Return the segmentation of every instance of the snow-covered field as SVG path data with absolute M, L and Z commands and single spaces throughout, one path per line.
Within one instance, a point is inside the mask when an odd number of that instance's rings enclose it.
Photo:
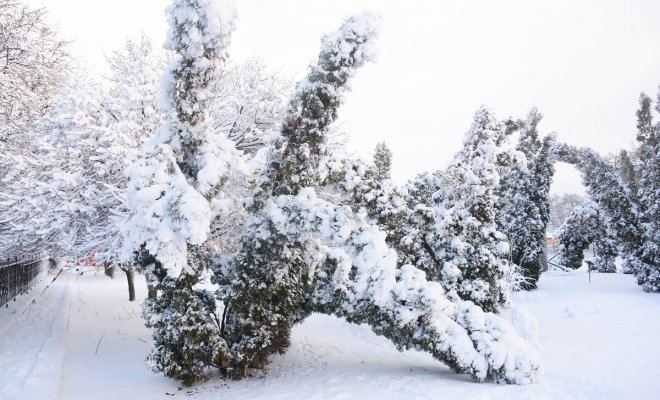
M 541 383 L 519 386 L 474 383 L 465 376 L 455 374 L 426 354 L 412 351 L 399 353 L 390 342 L 373 334 L 368 327 L 350 325 L 333 317 L 313 316 L 294 329 L 291 349 L 284 355 L 274 357 L 266 373 L 241 382 L 216 378 L 192 388 L 179 388 L 177 384 L 149 371 L 143 361 L 148 350 L 149 334 L 140 317 L 140 301 L 128 302 L 123 274 L 113 280 L 88 270 L 83 276 L 67 270 L 41 295 L 52 276 L 46 277 L 28 294 L 0 309 L 0 399 L 90 399 L 111 400 L 184 398 L 197 399 L 408 399 L 602 399 L 649 400 L 658 398 L 657 384 L 660 377 L 660 295 L 642 292 L 631 276 L 618 274 L 593 274 L 589 284 L 585 272 L 543 274 L 538 291 L 516 295 L 516 303 L 528 309 L 539 321 L 539 345 L 544 358 L 545 376 Z M 145 283 L 137 276 L 138 301 L 145 296 Z

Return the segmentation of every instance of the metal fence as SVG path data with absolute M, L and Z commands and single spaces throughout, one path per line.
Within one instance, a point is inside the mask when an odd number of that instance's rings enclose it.
M 43 272 L 47 268 L 47 264 L 41 254 L 33 256 L 13 257 L 0 262 L 0 306 L 4 305 L 18 295 L 25 292 L 33 286 L 37 279 Z

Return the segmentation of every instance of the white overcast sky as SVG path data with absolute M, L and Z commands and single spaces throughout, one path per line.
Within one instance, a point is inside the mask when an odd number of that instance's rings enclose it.
M 370 157 L 376 142 L 385 141 L 394 152 L 393 177 L 401 183 L 420 172 L 443 169 L 460 146 L 473 114 L 482 104 L 492 108 L 499 117 L 523 117 L 533 105 L 545 115 L 541 128 L 543 133 L 556 131 L 560 140 L 579 146 L 590 146 L 603 153 L 631 147 L 635 133 L 635 113 L 639 92 L 643 90 L 654 97 L 660 81 L 660 1 L 507 1 L 261 0 L 237 0 L 238 20 L 230 51 L 233 58 L 239 60 L 257 56 L 270 67 L 295 80 L 304 76 L 307 66 L 316 59 L 321 35 L 336 29 L 347 16 L 367 9 L 383 16 L 378 62 L 360 70 L 340 114 L 343 129 L 351 134 L 351 147 L 361 156 Z M 142 31 L 152 38 L 156 47 L 163 43 L 167 27 L 163 11 L 169 0 L 29 0 L 30 4 L 46 6 L 64 38 L 73 40 L 72 51 L 92 69 L 103 69 L 104 55 L 120 47 L 126 38 L 135 37 Z M 560 167 L 553 186 L 555 192 L 582 192 L 579 176 L 571 167 Z

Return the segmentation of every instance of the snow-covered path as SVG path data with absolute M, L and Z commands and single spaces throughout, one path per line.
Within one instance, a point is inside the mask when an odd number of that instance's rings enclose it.
M 64 274 L 31 306 L 23 299 L 0 312 L 0 399 L 141 399 L 189 398 L 197 400 L 226 399 L 524 399 L 602 399 L 649 400 L 657 398 L 660 321 L 660 296 L 642 292 L 631 277 L 618 274 L 594 274 L 592 283 L 588 283 L 585 272 L 567 274 L 543 274 L 539 290 L 517 295 L 517 303 L 528 309 L 539 320 L 541 352 L 544 358 L 545 378 L 538 384 L 515 386 L 473 383 L 465 376 L 455 374 L 426 354 L 412 351 L 400 353 L 385 339 L 375 336 L 367 327 L 350 325 L 336 318 L 316 315 L 294 328 L 291 349 L 284 355 L 274 357 L 266 373 L 243 381 L 228 381 L 216 378 L 190 389 L 179 389 L 176 383 L 150 372 L 143 361 L 148 349 L 149 333 L 142 325 L 139 302 L 128 302 L 123 274 L 113 281 L 104 276 Z M 138 300 L 145 295 L 143 280 L 137 278 Z M 42 289 L 36 287 L 31 293 L 37 297 Z
M 55 399 L 58 393 L 65 350 L 66 329 L 69 301 L 69 284 L 57 280 L 44 292 L 45 287 L 52 281 L 53 276 L 45 276 L 25 295 L 19 296 L 15 302 L 11 302 L 0 311 L 0 398 L 5 400 L 22 399 Z

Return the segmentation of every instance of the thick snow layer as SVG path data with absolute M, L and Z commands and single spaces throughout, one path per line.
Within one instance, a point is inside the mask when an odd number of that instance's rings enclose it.
M 467 376 L 456 374 L 427 354 L 413 351 L 398 352 L 388 340 L 374 335 L 368 327 L 351 325 L 333 317 L 316 315 L 294 328 L 291 347 L 286 354 L 274 357 L 266 372 L 242 381 L 215 379 L 188 389 L 179 389 L 176 383 L 150 372 L 144 364 L 150 335 L 139 317 L 140 303 L 127 301 L 125 277 L 119 272 L 114 280 L 88 270 L 81 276 L 70 270 L 64 273 L 41 295 L 46 280 L 29 293 L 0 311 L 0 399 L 152 399 L 179 398 L 207 400 L 220 398 L 243 399 L 350 399 L 354 398 L 405 399 L 633 399 L 640 400 L 657 398 L 656 384 L 660 354 L 657 338 L 660 327 L 660 296 L 642 292 L 630 275 L 593 273 L 590 284 L 584 271 L 561 273 L 553 272 L 542 275 L 538 290 L 514 295 L 513 323 L 522 333 L 538 337 L 538 345 L 544 359 L 545 376 L 540 383 L 519 386 L 475 383 Z M 145 284 L 141 277 L 136 277 L 138 300 L 145 297 Z M 527 312 L 537 319 L 538 328 L 527 317 Z

